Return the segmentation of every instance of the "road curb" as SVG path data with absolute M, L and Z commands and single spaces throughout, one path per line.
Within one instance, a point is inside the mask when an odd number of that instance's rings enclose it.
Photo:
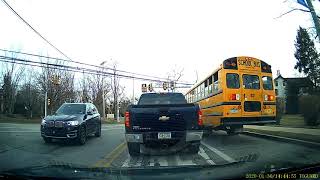
M 267 139 L 275 140 L 284 142 L 288 142 L 300 145 L 307 146 L 313 148 L 320 148 L 320 143 L 313 142 L 297 139 L 290 138 L 286 137 L 272 135 L 260 133 L 253 132 L 247 131 L 245 131 L 241 134 L 252 136 L 259 137 Z

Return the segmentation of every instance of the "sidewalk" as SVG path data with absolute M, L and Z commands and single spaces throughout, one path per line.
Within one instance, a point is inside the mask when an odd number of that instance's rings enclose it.
M 320 142 L 320 129 L 316 129 L 298 128 L 276 127 L 270 126 L 262 126 L 246 125 L 245 127 L 244 125 L 244 130 L 251 132 L 255 132 L 264 134 L 268 134 L 273 135 L 286 137 L 291 138 L 308 141 L 316 142 Z

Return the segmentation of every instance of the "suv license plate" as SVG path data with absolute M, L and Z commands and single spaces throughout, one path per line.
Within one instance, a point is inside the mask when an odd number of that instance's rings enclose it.
M 158 139 L 171 139 L 171 132 L 159 132 L 158 135 Z

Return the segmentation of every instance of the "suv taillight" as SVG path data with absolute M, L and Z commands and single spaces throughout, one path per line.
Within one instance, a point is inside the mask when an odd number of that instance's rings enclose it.
M 130 127 L 130 116 L 129 112 L 125 112 L 125 125 L 126 127 Z
M 200 109 L 198 112 L 198 125 L 201 126 L 203 125 L 202 115 L 202 111 Z

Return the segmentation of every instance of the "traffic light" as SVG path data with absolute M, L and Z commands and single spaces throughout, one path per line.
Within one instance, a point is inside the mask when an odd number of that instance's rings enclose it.
M 166 90 L 168 89 L 168 83 L 167 82 L 163 82 L 163 89 Z
M 149 92 L 153 92 L 153 89 L 152 84 L 149 84 L 148 87 Z
M 47 103 L 48 107 L 51 103 L 51 99 L 49 98 L 48 98 Z
M 173 80 L 172 82 L 171 80 L 170 85 L 171 90 L 174 90 L 175 86 L 175 82 Z
M 142 90 L 143 93 L 147 92 L 147 85 L 146 84 L 142 84 L 142 88 L 141 86 Z

